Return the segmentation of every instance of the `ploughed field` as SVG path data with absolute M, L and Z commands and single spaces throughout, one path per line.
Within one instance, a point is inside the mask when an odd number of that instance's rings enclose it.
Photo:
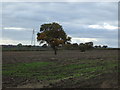
M 118 51 L 116 50 L 94 50 L 86 51 L 85 53 L 81 52 L 78 50 L 59 50 L 57 56 L 56 54 L 55 56 L 53 51 L 3 51 L 2 56 L 2 82 L 3 88 L 13 87 L 20 88 L 118 88 L 118 82 L 117 84 L 118 78 L 117 79 L 118 68 Z

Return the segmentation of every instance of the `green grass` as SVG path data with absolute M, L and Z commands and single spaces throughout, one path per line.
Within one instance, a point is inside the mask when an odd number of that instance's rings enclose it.
M 37 69 L 47 66 L 52 64 L 54 63 L 48 62 L 33 62 L 31 63 L 24 63 L 10 64 L 3 65 L 3 69 L 2 67 L 3 71 L 3 75 L 16 76 L 23 76 L 30 77 L 35 73 L 37 73 L 36 70 Z
M 15 77 L 13 76 L 21 77 L 25 77 L 30 79 L 31 78 L 35 78 L 41 80 L 53 80 L 64 79 L 79 77 L 85 77 L 83 78 L 88 79 L 93 78 L 103 73 L 109 73 L 107 72 L 115 71 L 114 67 L 118 65 L 117 64 L 115 61 L 106 61 L 90 60 L 82 60 L 79 62 L 77 62 L 73 64 L 62 65 L 54 62 L 55 63 L 51 62 L 39 62 L 23 63 L 11 64 L 7 64 L 3 65 L 3 73 L 2 71 L 3 76 L 8 76 Z M 83 63 L 80 63 L 81 62 Z

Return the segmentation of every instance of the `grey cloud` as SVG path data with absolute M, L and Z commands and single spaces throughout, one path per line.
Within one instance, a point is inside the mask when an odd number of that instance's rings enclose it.
M 114 40 L 118 37 L 116 37 L 117 33 L 117 30 L 113 31 L 99 30 L 90 29 L 82 27 L 85 26 L 93 24 L 101 24 L 105 22 L 109 23 L 116 26 L 117 24 L 117 7 L 118 4 L 116 3 L 92 3 L 94 2 L 88 3 L 82 3 L 84 2 L 76 3 L 45 3 L 41 2 L 37 3 L 22 3 L 16 2 L 18 3 L 3 3 L 3 13 L 2 11 L 3 19 L 3 26 L 6 27 L 16 27 L 29 28 L 33 28 L 37 31 L 39 31 L 39 29 L 40 25 L 49 22 L 54 22 L 54 21 L 58 22 L 62 25 L 66 32 L 68 34 L 74 37 L 83 37 L 90 38 L 94 37 L 99 38 L 104 38 L 108 39 L 109 38 L 113 38 Z M 24 39 L 29 40 L 26 37 L 28 33 L 28 32 L 21 31 L 23 32 L 13 31 L 3 30 L 3 34 L 5 38 L 6 37 L 11 38 L 15 40 Z M 21 38 L 19 34 L 20 32 L 23 37 Z
M 108 30 L 110 31 L 103 29 L 104 30 L 100 29 L 96 29 L 84 28 L 66 28 L 66 32 L 67 32 L 74 37 L 76 36 L 79 37 L 86 38 L 84 37 L 89 38 L 110 38 L 108 39 L 113 38 L 115 39 L 118 38 L 118 30 L 117 29 L 113 31 Z
M 30 31 L 20 31 L 8 30 L 4 30 L 2 34 L 3 35 L 3 39 L 6 38 L 8 38 L 12 40 L 31 40 L 32 34 L 32 30 Z
M 81 21 L 81 22 L 85 20 L 85 21 L 90 22 L 92 19 L 92 22 L 95 21 L 93 22 L 100 21 L 98 22 L 102 21 L 109 20 L 109 17 L 112 21 L 112 19 L 116 19 L 116 17 L 112 17 L 116 15 L 117 14 L 113 12 L 116 12 L 116 9 L 113 10 L 113 6 L 112 8 L 110 6 L 108 10 L 103 9 L 99 9 L 99 6 L 96 7 L 96 4 L 92 3 L 75 3 L 71 4 L 67 3 L 19 3 L 18 5 L 18 2 L 15 8 L 15 4 L 13 7 L 10 13 L 6 14 L 7 16 L 10 15 L 11 15 L 15 18 L 16 17 L 20 18 L 20 17 L 26 20 L 39 20 L 39 18 L 43 18 L 50 17 L 55 19 L 53 20 L 66 21 L 70 22 L 71 21 L 79 18 Z M 46 20 L 44 19 L 43 19 L 44 21 Z M 24 9 L 19 9 L 22 8 Z M 112 11 L 110 10 L 112 9 Z M 12 16 L 8 16 L 10 17 Z M 4 12 L 3 13 L 4 15 Z

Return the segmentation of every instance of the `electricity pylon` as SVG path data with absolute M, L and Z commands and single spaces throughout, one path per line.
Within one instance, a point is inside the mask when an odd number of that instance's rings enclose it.
M 32 36 L 31 45 L 33 45 L 35 46 L 35 31 L 33 28 Z M 34 43 L 34 44 L 33 44 L 33 43 Z

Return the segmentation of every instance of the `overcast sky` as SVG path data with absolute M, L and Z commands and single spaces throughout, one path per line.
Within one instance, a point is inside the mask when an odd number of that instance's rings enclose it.
M 21 43 L 25 45 L 26 43 L 27 45 L 31 44 L 32 34 L 32 30 L 35 29 L 37 35 L 37 32 L 39 32 L 40 25 L 46 23 L 56 22 L 63 26 L 64 30 L 68 35 L 72 37 L 72 43 L 82 43 L 91 41 L 96 45 L 107 45 L 110 47 L 118 47 L 118 3 L 116 2 L 102 2 L 104 3 L 94 2 L 58 2 L 54 3 L 50 2 L 49 3 L 45 2 L 27 2 L 29 3 L 21 2 L 11 2 L 9 3 L 5 2 L 7 3 L 2 3 L 2 23 L 3 27 L 2 31 L 3 39 L 1 43 L 0 44 L 16 44 Z M 40 44 L 36 40 L 36 45 Z

